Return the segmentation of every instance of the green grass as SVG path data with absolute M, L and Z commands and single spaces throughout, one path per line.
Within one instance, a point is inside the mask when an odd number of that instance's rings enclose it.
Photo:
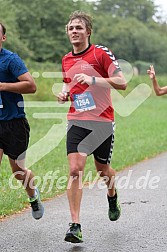
M 166 133 L 167 125 L 166 114 L 167 100 L 167 96 L 160 97 L 156 97 L 154 91 L 149 98 L 131 114 L 127 117 L 123 117 L 116 113 L 115 116 L 116 125 L 115 142 L 112 163 L 112 167 L 118 171 L 126 167 L 134 164 L 142 160 L 147 159 L 167 150 L 167 137 Z M 34 113 L 65 113 L 68 108 L 45 107 L 40 108 L 26 108 L 27 117 L 31 126 L 31 130 L 30 147 L 44 137 L 53 125 L 57 124 L 58 128 L 54 131 L 53 136 L 49 140 L 42 143 L 32 153 L 31 158 L 37 156 L 43 149 L 46 150 L 52 149 L 51 151 L 34 164 L 31 167 L 35 175 L 39 176 L 40 181 L 36 180 L 37 183 L 40 182 L 39 187 L 41 191 L 41 196 L 43 200 L 53 197 L 56 195 L 60 194 L 66 190 L 66 183 L 63 181 L 67 179 L 68 173 L 68 167 L 65 144 L 65 136 L 54 149 L 54 141 L 58 141 L 57 140 L 63 130 L 65 134 L 65 125 L 61 124 L 61 119 L 52 118 L 44 119 L 37 119 L 33 117 Z M 0 216 L 5 216 L 19 211 L 28 206 L 27 200 L 27 196 L 22 186 L 16 190 L 10 189 L 9 183 L 9 179 L 11 176 L 11 171 L 9 166 L 7 157 L 5 155 L 1 164 L 0 181 Z M 56 80 L 54 79 L 44 79 L 40 77 L 37 79 L 38 91 L 36 95 L 25 95 L 25 101 L 35 100 L 42 101 L 51 101 L 55 102 L 55 97 L 52 91 L 52 87 Z M 126 95 L 135 87 L 141 83 L 147 83 L 151 86 L 147 76 L 134 77 L 125 92 L 120 92 L 125 95 Z M 92 156 L 88 157 L 88 158 L 85 170 L 85 177 L 89 171 L 93 171 L 93 180 L 96 175 Z M 46 184 L 44 184 L 45 175 L 50 172 L 52 179 L 48 180 Z M 160 84 L 165 85 L 165 80 L 167 76 L 161 76 L 163 77 L 158 77 Z M 58 189 L 58 178 L 63 177 L 61 182 L 62 188 Z M 17 181 L 14 179 L 14 185 L 18 185 Z M 59 176 L 54 178 L 54 174 Z

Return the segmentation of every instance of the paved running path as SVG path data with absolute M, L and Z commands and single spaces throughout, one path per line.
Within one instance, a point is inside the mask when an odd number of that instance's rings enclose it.
M 67 229 L 70 218 L 67 199 L 65 194 L 52 200 L 44 202 L 45 210 L 45 215 L 41 220 L 37 221 L 31 218 L 30 208 L 20 214 L 14 215 L 0 222 L 0 251 L 3 252 L 95 252 L 150 252 L 167 252 L 167 153 L 163 153 L 155 158 L 144 161 L 117 174 L 118 178 L 117 186 L 128 187 L 119 189 L 119 193 L 122 210 L 122 215 L 118 221 L 114 222 L 110 222 L 107 215 L 108 207 L 106 196 L 106 189 L 100 189 L 98 184 L 93 189 L 85 188 L 84 189 L 81 211 L 81 221 L 82 225 L 84 242 L 80 245 L 71 244 L 64 241 L 64 235 Z M 125 183 L 129 173 L 130 175 L 129 183 Z M 145 186 L 145 189 L 139 189 L 138 186 Z M 158 187 L 152 190 L 150 186 Z M 143 175 L 146 177 L 145 184 Z M 160 180 L 158 183 L 158 177 Z

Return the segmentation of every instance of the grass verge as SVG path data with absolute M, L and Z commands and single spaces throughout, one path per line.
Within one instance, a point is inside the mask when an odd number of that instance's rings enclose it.
M 42 100 L 46 106 L 40 107 L 27 107 L 26 109 L 27 117 L 31 126 L 31 132 L 30 147 L 32 149 L 29 155 L 32 164 L 31 168 L 36 176 L 36 183 L 39 184 L 42 199 L 47 199 L 59 194 L 66 190 L 68 172 L 68 168 L 65 145 L 65 122 L 61 121 L 61 117 L 65 119 L 67 108 L 49 107 L 46 102 L 51 101 L 55 102 L 55 98 L 51 90 L 55 80 L 51 79 L 47 80 L 38 79 L 38 85 L 39 91 L 33 98 L 35 100 Z M 136 109 L 133 113 L 126 117 L 123 117 L 116 113 L 115 116 L 116 125 L 115 142 L 112 161 L 112 167 L 119 171 L 125 167 L 130 166 L 142 160 L 150 158 L 162 152 L 167 151 L 167 137 L 166 133 L 167 125 L 166 115 L 167 97 L 156 97 L 153 92 L 150 97 Z M 11 171 L 9 166 L 7 157 L 4 156 L 1 167 L 0 178 L 0 192 L 1 196 L 0 203 L 0 216 L 6 216 L 21 210 L 28 205 L 27 200 L 27 196 L 22 186 L 16 181 L 11 179 Z M 139 76 L 133 79 L 129 84 L 128 90 L 123 94 L 126 95 L 139 84 L 144 82 L 148 83 L 148 78 Z M 89 156 L 87 162 L 85 169 L 85 177 L 88 173 L 88 171 L 92 171 L 93 180 L 96 175 L 92 156 Z M 159 77 L 160 84 L 165 83 L 165 76 Z M 10 189 L 9 181 L 18 189 Z M 24 100 L 33 100 L 31 96 L 26 96 Z M 46 174 L 51 179 L 46 180 Z M 59 119 L 58 117 L 58 113 L 62 113 Z M 46 153 L 40 158 L 41 153 Z M 38 160 L 37 162 L 33 161 L 33 158 Z M 49 133 L 51 137 L 47 137 Z M 49 91 L 47 93 L 47 86 Z M 44 112 L 43 116 L 40 115 Z

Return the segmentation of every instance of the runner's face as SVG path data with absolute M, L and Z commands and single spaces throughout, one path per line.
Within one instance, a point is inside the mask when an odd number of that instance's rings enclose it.
M 87 31 L 86 27 L 84 22 L 79 20 L 80 19 L 75 19 L 71 21 L 68 25 L 68 30 L 67 32 L 69 39 L 71 43 L 71 44 L 75 45 L 84 44 L 89 41 L 88 40 L 88 39 L 90 35 L 90 32 Z

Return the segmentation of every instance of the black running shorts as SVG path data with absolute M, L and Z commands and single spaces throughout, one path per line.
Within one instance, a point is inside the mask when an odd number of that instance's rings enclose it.
M 96 160 L 100 163 L 105 164 L 110 164 L 113 149 L 114 141 L 114 131 L 115 123 L 113 122 L 102 122 L 74 120 L 70 120 L 69 122 L 68 120 L 67 135 L 67 139 L 66 143 L 67 149 L 67 155 L 71 153 L 77 153 L 75 152 L 83 153 L 87 155 L 93 154 L 95 159 Z
M 4 154 L 8 155 L 11 159 L 16 160 L 17 158 L 21 160 L 25 158 L 25 151 L 27 150 L 29 141 L 29 136 L 30 128 L 28 122 L 26 118 L 21 118 L 17 119 L 13 119 L 8 121 L 0 121 L 0 149 L 3 149 Z

